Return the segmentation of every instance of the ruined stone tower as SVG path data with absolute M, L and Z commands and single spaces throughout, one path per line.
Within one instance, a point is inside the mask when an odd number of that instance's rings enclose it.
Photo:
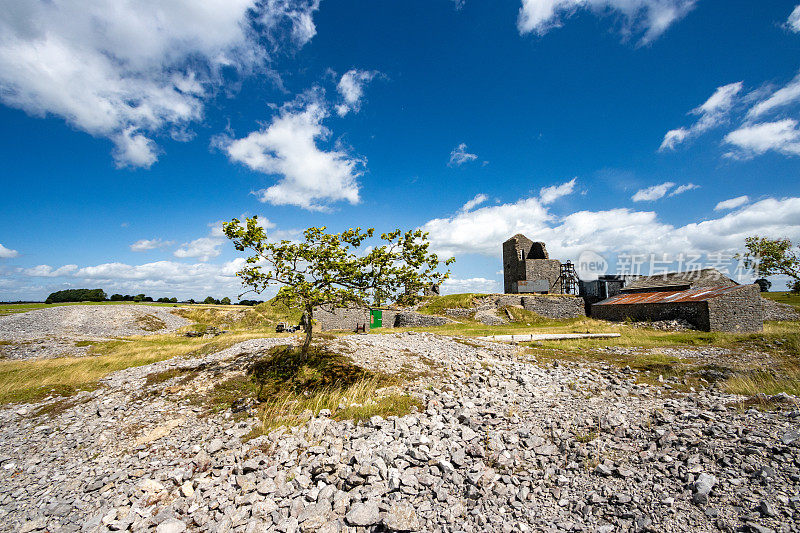
M 533 242 L 522 234 L 518 234 L 503 243 L 504 292 L 513 294 L 522 292 L 559 293 L 561 288 L 555 286 L 560 274 L 560 261 L 549 258 L 544 242 Z

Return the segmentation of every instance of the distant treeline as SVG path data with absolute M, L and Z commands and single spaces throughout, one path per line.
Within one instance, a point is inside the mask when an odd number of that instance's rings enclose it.
M 83 301 L 104 301 L 107 297 L 106 293 L 101 289 L 69 289 L 51 293 L 45 301 L 45 303 L 80 302 Z
M 151 297 L 144 294 L 130 295 L 124 295 L 116 293 L 108 297 L 102 289 L 69 289 L 54 292 L 49 295 L 45 302 L 49 304 L 55 303 L 76 302 L 90 301 L 94 302 L 107 301 L 105 300 L 119 302 L 123 301 L 140 302 L 179 303 L 178 299 L 174 297 L 162 297 L 155 300 Z M 201 302 L 205 304 L 214 304 L 231 305 L 231 300 L 227 297 L 218 299 L 208 296 Z M 240 300 L 237 305 L 253 306 L 264 302 L 261 300 Z M 194 299 L 190 299 L 182 303 L 196 304 L 197 303 Z

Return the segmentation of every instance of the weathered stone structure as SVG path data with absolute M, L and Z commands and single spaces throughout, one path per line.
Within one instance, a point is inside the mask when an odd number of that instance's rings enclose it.
M 586 315 L 583 298 L 570 295 L 534 295 L 526 296 L 505 294 L 503 295 L 489 295 L 481 297 L 477 300 L 478 309 L 497 309 L 509 306 L 518 306 L 536 313 L 542 317 L 554 319 L 574 318 Z
M 369 331 L 371 322 L 370 308 L 362 306 L 329 308 L 321 307 L 315 309 L 314 316 L 321 331 L 331 331 L 335 330 L 348 331 L 354 331 L 363 326 L 365 331 Z M 410 310 L 402 310 L 387 308 L 381 308 L 382 328 L 409 327 L 423 327 L 443 325 L 454 322 L 445 317 L 426 315 Z
M 351 331 L 356 331 L 358 326 L 366 324 L 366 328 L 369 329 L 370 317 L 369 308 L 361 306 L 340 307 L 332 308 L 326 306 L 322 306 L 314 309 L 314 318 L 322 331 L 340 330 Z
M 516 294 L 522 292 L 558 293 L 562 291 L 557 283 L 560 274 L 561 264 L 558 260 L 550 259 L 544 242 L 533 242 L 522 234 L 518 234 L 503 243 L 504 292 L 508 294 Z M 526 286 L 522 291 L 520 284 Z
M 686 320 L 699 330 L 708 331 L 741 332 L 755 332 L 763 330 L 763 317 L 759 287 L 755 285 L 732 285 L 734 286 L 701 287 L 677 291 L 656 291 L 623 293 L 593 305 L 591 309 L 591 317 L 600 319 L 615 321 L 631 320 L 636 321 Z

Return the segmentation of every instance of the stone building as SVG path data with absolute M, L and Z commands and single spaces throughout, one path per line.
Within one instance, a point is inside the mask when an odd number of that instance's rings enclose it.
M 503 243 L 504 292 L 508 294 L 529 293 L 560 293 L 561 291 L 558 281 L 561 269 L 560 260 L 550 259 L 544 242 L 533 242 L 522 234 L 518 234 Z
M 707 268 L 682 272 L 672 272 L 648 276 L 641 276 L 627 280 L 620 292 L 627 293 L 662 291 L 680 291 L 692 288 L 709 287 L 732 287 L 739 284 L 713 268 Z
M 318 307 L 314 311 L 314 317 L 321 331 L 357 331 L 363 328 L 364 332 L 376 327 L 388 328 L 403 327 L 419 327 L 438 326 L 454 322 L 445 317 L 422 314 L 408 309 L 403 310 L 388 308 L 371 308 L 364 306 L 353 306 L 347 307 L 338 307 L 332 308 L 325 306 Z
M 614 321 L 653 321 L 682 319 L 692 324 L 695 328 L 706 331 L 741 332 L 757 332 L 763 330 L 763 316 L 760 292 L 758 285 L 738 285 L 733 281 L 734 285 L 709 287 L 707 286 L 677 290 L 640 291 L 637 289 L 617 295 L 591 306 L 591 317 L 600 319 Z

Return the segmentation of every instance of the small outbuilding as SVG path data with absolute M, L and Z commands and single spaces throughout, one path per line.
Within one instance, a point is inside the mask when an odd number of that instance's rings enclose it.
M 656 321 L 681 319 L 690 323 L 699 330 L 708 331 L 739 332 L 758 332 L 763 330 L 763 315 L 761 303 L 760 290 L 757 285 L 741 285 L 735 284 L 726 286 L 707 286 L 675 290 L 644 290 L 634 287 L 634 291 L 629 291 L 627 286 L 622 293 L 597 303 L 591 306 L 591 316 L 602 320 L 619 321 L 629 320 L 638 321 Z

